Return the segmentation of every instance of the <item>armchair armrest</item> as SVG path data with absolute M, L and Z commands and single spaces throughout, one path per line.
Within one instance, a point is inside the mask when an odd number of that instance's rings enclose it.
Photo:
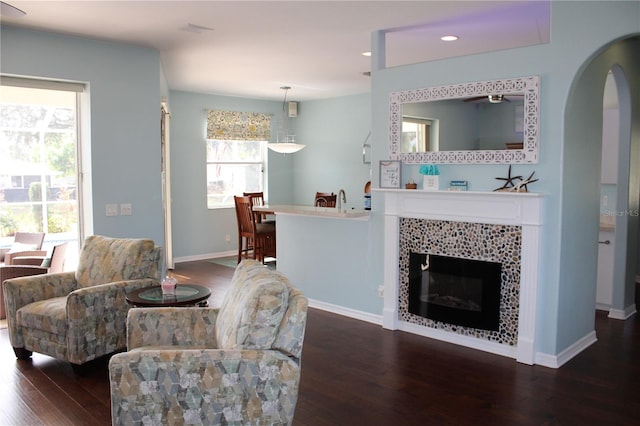
M 63 273 L 37 275 L 27 276 L 8 280 L 3 283 L 3 287 L 7 308 L 7 314 L 15 318 L 15 312 L 22 307 L 33 302 L 52 298 L 65 296 L 76 288 L 76 283 L 74 272 L 65 272 Z M 11 267 L 4 268 L 28 268 L 26 267 Z
M 14 347 L 20 347 L 24 344 L 22 334 L 18 331 L 18 327 L 15 323 L 16 313 L 20 308 L 34 302 L 52 298 L 65 296 L 76 287 L 76 282 L 74 272 L 65 272 L 54 274 L 44 274 L 20 277 L 6 280 L 1 284 L 4 295 L 6 311 L 6 317 L 10 340 Z M 32 267 L 22 267 L 6 266 L 3 268 L 29 268 L 40 269 Z
M 109 366 L 113 423 L 118 424 L 128 423 L 133 419 L 149 418 L 165 424 L 292 424 L 299 389 L 300 368 L 297 363 L 279 351 L 271 350 L 143 350 L 116 354 L 110 359 Z
M 67 357 L 70 362 L 80 364 L 105 354 L 111 353 L 126 347 L 126 317 L 130 307 L 125 298 L 126 293 L 139 288 L 157 285 L 157 281 L 149 278 L 144 279 L 121 281 L 86 287 L 74 290 L 67 297 L 66 307 L 67 317 L 67 340 L 68 350 Z
M 127 350 L 149 346 L 175 346 L 209 348 L 215 348 L 216 344 L 215 337 L 215 324 L 218 313 L 218 308 L 194 308 L 190 307 L 180 308 L 132 308 L 129 312 L 127 320 Z

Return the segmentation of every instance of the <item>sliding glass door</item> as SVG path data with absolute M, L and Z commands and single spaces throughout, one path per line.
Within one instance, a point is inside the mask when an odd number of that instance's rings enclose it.
M 0 247 L 10 245 L 13 240 L 13 234 L 18 231 L 46 233 L 44 249 L 49 249 L 58 242 L 69 241 L 77 244 L 80 239 L 80 221 L 79 142 L 79 101 L 83 85 L 67 84 L 57 85 L 53 82 L 2 77 L 0 88 Z

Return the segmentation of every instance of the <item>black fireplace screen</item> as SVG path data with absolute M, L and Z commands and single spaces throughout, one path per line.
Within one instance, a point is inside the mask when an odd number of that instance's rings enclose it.
M 426 318 L 451 324 L 487 330 L 497 331 L 499 326 L 500 291 L 501 285 L 501 267 L 500 263 L 410 252 L 409 267 L 409 312 Z

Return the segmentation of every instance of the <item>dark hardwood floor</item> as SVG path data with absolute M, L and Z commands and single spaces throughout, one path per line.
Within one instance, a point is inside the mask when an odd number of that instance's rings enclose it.
M 610 320 L 601 311 L 596 314 L 597 343 L 559 369 L 522 365 L 510 359 L 406 333 L 384 330 L 379 326 L 335 315 L 315 309 L 310 309 L 302 360 L 303 370 L 294 425 L 614 425 L 640 424 L 640 320 L 637 315 L 626 321 Z M 81 377 L 75 375 L 68 364 L 35 353 L 31 361 L 15 361 L 6 330 L 0 330 L 0 425 L 110 425 L 110 401 L 106 358 L 94 362 L 91 371 Z M 212 304 L 219 300 L 228 286 L 233 269 L 203 261 L 178 264 L 174 273 L 179 282 L 201 283 L 213 289 Z

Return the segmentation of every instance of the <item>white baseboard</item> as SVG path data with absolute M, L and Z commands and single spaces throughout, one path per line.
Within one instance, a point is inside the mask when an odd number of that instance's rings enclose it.
M 609 313 L 608 317 L 613 319 L 624 320 L 628 319 L 630 317 L 636 313 L 636 306 L 637 305 L 633 304 L 623 310 L 617 309 L 612 309 L 614 308 L 609 309 Z
M 180 263 L 184 262 L 204 260 L 216 258 L 226 257 L 230 256 L 237 255 L 237 250 L 233 250 L 231 251 L 221 252 L 204 254 L 188 256 L 179 257 L 174 259 L 174 263 Z
M 596 342 L 597 340 L 595 331 L 591 331 L 591 332 L 567 348 L 557 355 L 553 355 L 541 353 L 537 353 L 535 363 L 539 365 L 551 368 L 559 368 L 574 357 Z
M 382 326 L 382 316 L 352 309 L 312 299 L 309 299 L 309 307 L 315 308 L 336 314 L 378 325 Z

